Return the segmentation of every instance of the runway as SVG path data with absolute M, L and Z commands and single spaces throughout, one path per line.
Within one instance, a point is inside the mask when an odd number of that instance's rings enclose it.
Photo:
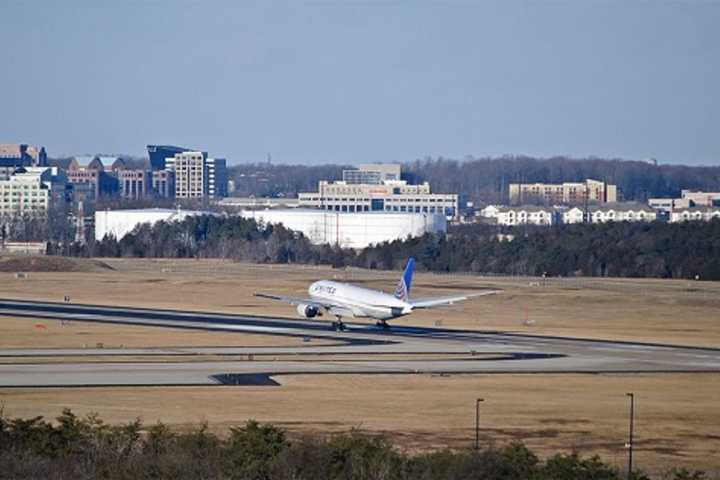
M 526 335 L 503 332 L 482 332 L 436 328 L 396 327 L 386 330 L 367 324 L 347 323 L 348 330 L 341 332 L 330 331 L 330 322 L 236 314 L 226 314 L 24 301 L 0 299 L 0 323 L 3 316 L 25 318 L 30 322 L 44 319 L 139 325 L 161 328 L 179 328 L 227 332 L 228 347 L 112 348 L 48 348 L 0 349 L 0 387 L 112 386 L 117 385 L 271 385 L 283 375 L 300 374 L 429 374 L 683 372 L 720 372 L 720 349 Z M 233 345 L 232 332 L 255 333 L 301 337 L 307 341 L 300 347 L 245 347 Z M 314 345 L 313 340 L 332 340 L 333 345 Z M 222 357 L 215 360 L 207 360 L 207 356 Z M 44 363 L 30 362 L 42 357 Z

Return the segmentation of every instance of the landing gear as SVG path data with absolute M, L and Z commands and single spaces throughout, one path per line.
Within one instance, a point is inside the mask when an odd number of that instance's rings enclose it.
M 389 324 L 384 320 L 379 320 L 376 322 L 376 326 L 382 329 L 384 329 L 386 330 L 390 328 Z
M 332 322 L 332 329 L 335 331 L 345 331 L 347 328 L 343 322 L 340 316 L 336 316 L 337 320 L 337 321 Z

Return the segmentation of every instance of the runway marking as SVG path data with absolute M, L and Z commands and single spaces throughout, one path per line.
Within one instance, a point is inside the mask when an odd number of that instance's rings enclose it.
M 512 333 L 398 326 L 387 330 L 364 324 L 348 323 L 349 330 L 344 332 L 329 331 L 329 323 L 256 316 L 98 306 L 0 300 L 0 315 L 10 315 L 32 319 L 59 319 L 147 326 L 307 337 L 335 341 L 336 345 L 285 347 L 173 347 L 81 351 L 75 348 L 75 355 L 172 356 L 216 355 L 220 356 L 259 355 L 254 361 L 224 359 L 160 363 L 149 361 L 36 364 L 22 363 L 0 365 L 0 386 L 101 385 L 218 385 L 217 375 L 267 375 L 350 373 L 376 374 L 449 373 L 457 374 L 490 373 L 568 373 L 690 372 L 720 372 L 720 350 L 703 348 Z M 71 349 L 0 349 L 0 357 L 70 356 Z M 459 358 L 435 358 L 401 359 L 397 355 L 419 356 L 465 355 Z M 332 359 L 333 355 L 359 357 L 355 359 Z M 322 358 L 301 360 L 302 356 L 316 355 Z M 498 353 L 504 358 L 481 358 Z

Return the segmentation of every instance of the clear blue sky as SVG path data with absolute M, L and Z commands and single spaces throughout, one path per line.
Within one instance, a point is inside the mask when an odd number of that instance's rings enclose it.
M 657 158 L 661 163 L 720 164 L 720 2 L 603 1 L 533 2 L 437 2 L 393 1 L 389 2 L 103 1 L 0 1 L 0 142 L 23 142 L 45 145 L 51 155 L 106 152 L 143 155 L 146 143 L 168 143 L 200 148 L 235 162 L 262 161 L 270 151 L 274 161 L 306 163 L 331 162 L 408 161 L 428 155 L 454 157 L 511 154 Z

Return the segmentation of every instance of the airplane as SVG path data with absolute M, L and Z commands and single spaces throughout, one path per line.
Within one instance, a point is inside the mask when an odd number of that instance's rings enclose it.
M 415 259 L 410 257 L 393 295 L 346 283 L 324 280 L 313 282 L 308 289 L 309 298 L 299 298 L 262 293 L 254 293 L 258 297 L 284 301 L 296 306 L 298 314 L 305 318 L 321 317 L 324 311 L 335 316 L 337 321 L 332 322 L 332 329 L 337 330 L 346 330 L 342 317 L 367 317 L 377 319 L 377 327 L 388 328 L 388 320 L 407 315 L 417 309 L 424 309 L 453 304 L 473 297 L 498 293 L 492 290 L 437 298 L 419 299 L 410 299 L 410 291 L 415 263 Z

